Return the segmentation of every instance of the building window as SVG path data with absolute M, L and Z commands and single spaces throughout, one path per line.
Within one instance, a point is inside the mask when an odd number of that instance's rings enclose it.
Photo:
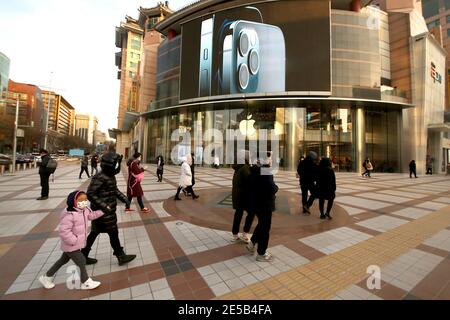
M 435 27 L 440 25 L 440 20 L 438 19 L 436 20 L 435 20 L 427 24 L 428 29 L 431 29 Z M 447 19 L 448 21 L 448 16 Z
M 136 69 L 137 69 L 138 64 L 134 62 L 130 62 L 129 66 L 131 67 L 129 68 Z
M 447 29 L 447 37 L 449 37 L 450 39 L 450 29 Z
M 140 36 L 133 36 L 131 40 L 131 48 L 135 50 L 141 50 L 141 40 Z
M 425 19 L 426 19 L 439 14 L 439 0 L 423 0 L 422 3 L 423 15 Z
M 148 30 L 152 30 L 154 27 L 158 22 L 158 18 L 149 18 L 147 28 Z
M 129 76 L 130 78 L 134 78 L 136 75 L 136 73 L 131 71 L 129 71 Z
M 450 8 L 450 0 L 445 0 L 445 6 L 446 10 L 449 10 Z

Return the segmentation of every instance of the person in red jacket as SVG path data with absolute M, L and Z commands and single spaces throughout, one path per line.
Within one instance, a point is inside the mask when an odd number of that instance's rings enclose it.
M 142 213 L 148 213 L 149 209 L 144 206 L 142 198 L 144 194 L 141 185 L 144 176 L 145 168 L 141 166 L 141 161 L 142 153 L 135 153 L 132 159 L 127 162 L 129 176 L 128 174 L 127 191 L 127 197 L 129 201 L 126 207 L 125 211 L 128 212 L 135 211 L 129 207 L 131 203 L 133 198 L 136 197 Z

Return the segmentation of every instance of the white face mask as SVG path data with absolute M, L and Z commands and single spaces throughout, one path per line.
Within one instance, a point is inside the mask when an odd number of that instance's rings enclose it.
M 136 160 L 140 162 L 141 161 L 141 157 L 138 157 Z
M 89 201 L 87 200 L 85 201 L 83 201 L 77 202 L 77 208 L 82 209 L 84 209 L 88 207 L 89 205 Z

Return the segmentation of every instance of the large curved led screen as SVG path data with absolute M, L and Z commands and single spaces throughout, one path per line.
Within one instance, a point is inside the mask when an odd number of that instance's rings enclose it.
M 219 11 L 185 23 L 182 28 L 182 50 L 180 92 L 180 102 L 184 102 L 210 99 L 214 97 L 234 95 L 238 96 L 247 95 L 251 96 L 270 95 L 276 96 L 289 94 L 324 95 L 330 94 L 331 89 L 330 28 L 330 5 L 328 1 L 280 1 L 260 3 Z

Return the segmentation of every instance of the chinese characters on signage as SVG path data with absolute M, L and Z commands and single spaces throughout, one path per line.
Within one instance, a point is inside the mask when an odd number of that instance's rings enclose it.
M 434 80 L 435 83 L 436 81 L 440 83 L 442 83 L 442 75 L 436 71 L 436 67 L 434 63 L 432 61 L 431 66 L 431 75 Z

